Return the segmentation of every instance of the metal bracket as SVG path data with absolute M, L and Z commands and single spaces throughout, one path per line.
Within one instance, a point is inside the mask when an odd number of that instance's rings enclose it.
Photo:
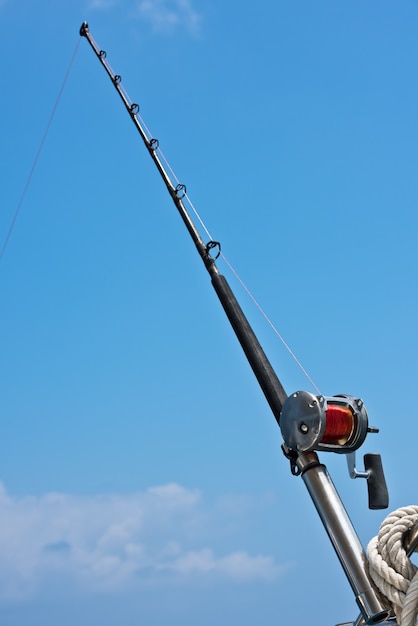
M 354 451 L 346 455 L 349 474 L 351 479 L 360 478 L 364 478 L 368 479 L 370 476 L 370 471 L 361 471 L 357 470 L 356 465 L 356 452 Z

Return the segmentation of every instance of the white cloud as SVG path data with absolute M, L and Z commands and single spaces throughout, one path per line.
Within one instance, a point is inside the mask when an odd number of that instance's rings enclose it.
M 88 4 L 88 8 L 91 9 L 95 9 L 104 10 L 109 9 L 119 2 L 117 1 L 119 0 L 89 0 Z
M 88 8 L 92 10 L 106 10 L 118 5 L 124 5 L 125 10 L 133 13 L 149 25 L 155 33 L 185 32 L 194 35 L 199 35 L 202 17 L 193 5 L 193 0 L 87 0 Z
M 219 555 L 207 545 L 207 528 L 213 525 L 214 519 L 208 524 L 208 517 L 216 517 L 216 524 L 227 524 L 234 515 L 224 507 L 215 506 L 212 511 L 205 506 L 200 492 L 172 484 L 151 488 L 143 492 L 124 495 L 79 496 L 63 494 L 49 494 L 39 497 L 12 498 L 0 483 L 0 600 L 13 599 L 35 594 L 45 580 L 71 580 L 80 588 L 101 592 L 116 592 L 172 580 L 176 582 L 199 579 L 215 582 L 221 580 L 239 583 L 256 580 L 269 582 L 277 579 L 283 569 L 271 556 L 251 555 L 244 550 Z
M 216 558 L 211 550 L 206 548 L 199 551 L 194 551 L 183 554 L 171 562 L 161 565 L 160 569 L 170 570 L 188 576 L 215 574 L 219 581 L 219 576 L 238 582 L 244 582 L 258 579 L 271 582 L 277 579 L 278 575 L 283 572 L 284 568 L 277 565 L 272 557 L 261 556 L 251 557 L 245 552 L 236 552 L 224 557 Z
M 151 24 L 155 32 L 164 32 L 181 29 L 193 34 L 198 34 L 201 22 L 201 17 L 192 5 L 192 0 L 141 0 L 138 4 L 138 8 L 140 16 Z

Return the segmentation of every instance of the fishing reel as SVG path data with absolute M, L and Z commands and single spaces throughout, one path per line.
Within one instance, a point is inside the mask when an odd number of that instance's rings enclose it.
M 313 451 L 322 451 L 346 454 L 350 478 L 367 478 L 369 498 L 369 508 L 374 509 L 388 508 L 388 494 L 380 454 L 364 454 L 365 472 L 356 469 L 355 454 L 356 450 L 363 444 L 368 433 L 377 433 L 379 429 L 369 426 L 367 412 L 362 400 L 346 395 L 338 395 L 330 397 L 318 396 L 306 391 L 298 391 L 289 396 L 283 406 L 280 418 L 280 426 L 286 449 L 296 456 L 302 453 Z
M 280 418 L 280 426 L 286 445 L 297 452 L 303 452 L 315 450 L 322 451 L 330 451 L 342 454 L 353 452 L 361 446 L 369 432 L 377 432 L 377 429 L 369 428 L 368 421 L 368 415 L 362 400 L 345 395 L 340 395 L 331 397 L 317 396 L 305 391 L 298 391 L 289 396 L 284 405 Z

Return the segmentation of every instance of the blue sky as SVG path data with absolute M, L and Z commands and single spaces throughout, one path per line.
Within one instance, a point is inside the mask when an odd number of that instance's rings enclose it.
M 1 336 L 0 539 L 0 621 L 3 626 L 110 625 L 274 624 L 278 620 L 317 626 L 356 619 L 355 601 L 301 480 L 293 477 L 280 450 L 281 435 L 213 292 L 205 270 L 119 98 L 86 41 L 82 40 L 0 267 Z M 349 393 L 363 398 L 379 434 L 369 436 L 361 450 L 382 452 L 390 494 L 390 509 L 416 503 L 416 464 L 417 244 L 418 87 L 416 82 L 418 3 L 412 0 L 236 2 L 182 0 L 80 0 L 62 1 L 0 0 L 2 74 L 1 129 L 0 246 L 5 239 L 85 20 L 148 125 L 215 240 L 324 394 Z M 218 267 L 226 275 L 287 391 L 312 388 L 221 260 Z M 323 454 L 363 543 L 375 535 L 386 512 L 368 510 L 365 482 L 349 480 L 344 457 Z

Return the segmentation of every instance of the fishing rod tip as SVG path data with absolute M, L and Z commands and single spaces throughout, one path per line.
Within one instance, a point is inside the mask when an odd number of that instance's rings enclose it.
M 88 25 L 89 24 L 85 21 L 84 21 L 81 26 L 79 32 L 80 36 L 86 36 L 89 30 Z

